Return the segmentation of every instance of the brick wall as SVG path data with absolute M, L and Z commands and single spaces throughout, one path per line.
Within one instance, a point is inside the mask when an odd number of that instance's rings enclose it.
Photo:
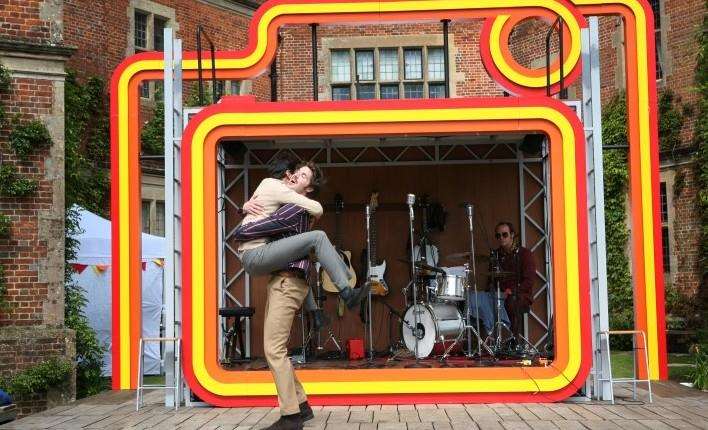
M 75 356 L 75 340 L 73 331 L 41 327 L 17 328 L 7 328 L 0 330 L 0 378 L 8 377 L 18 372 L 39 364 L 51 358 L 58 357 L 68 360 L 73 360 Z M 46 393 L 39 393 L 17 396 L 13 399 L 18 405 L 20 417 L 39 412 L 49 408 L 73 400 L 72 396 L 75 391 L 75 375 L 71 376 L 64 387 L 53 387 Z
M 36 149 L 24 160 L 17 159 L 8 142 L 11 124 L 0 130 L 0 163 L 14 166 L 21 177 L 37 181 L 37 191 L 23 198 L 0 197 L 0 212 L 10 219 L 9 238 L 0 239 L 0 263 L 5 269 L 6 298 L 10 308 L 0 311 L 0 377 L 5 377 L 27 369 L 52 357 L 60 357 L 73 361 L 75 356 L 74 333 L 64 327 L 64 125 L 64 60 L 70 50 L 61 45 L 62 12 L 60 2 L 53 1 L 9 0 L 0 5 L 0 61 L 11 74 L 11 90 L 0 97 L 8 119 L 16 118 L 21 122 L 38 119 L 46 126 L 52 140 L 50 147 Z M 72 400 L 75 395 L 75 384 L 73 376 L 64 387 L 15 399 L 23 415 L 44 409 L 48 406 Z
M 483 66 L 479 52 L 479 35 L 483 20 L 472 20 L 458 23 L 452 22 L 449 26 L 450 44 L 453 50 L 451 54 L 451 71 L 452 93 L 459 97 L 501 96 L 502 90 L 489 76 Z M 282 41 L 278 55 L 278 100 L 312 100 L 312 61 L 311 28 L 306 25 L 292 25 L 281 31 Z M 398 41 L 397 36 L 421 37 L 427 35 L 442 37 L 442 23 L 421 24 L 407 24 L 349 25 L 320 25 L 317 30 L 318 42 L 318 69 L 319 95 L 325 94 L 328 80 L 329 66 L 323 59 L 324 49 L 322 43 L 323 39 L 334 39 L 364 37 L 378 38 L 385 47 L 385 37 L 391 37 Z M 416 46 L 416 42 L 403 43 L 391 42 L 391 46 Z M 437 46 L 443 46 L 441 41 Z
M 131 3 L 139 8 L 140 4 L 126 0 L 96 3 L 92 0 L 64 0 L 65 43 L 78 47 L 77 51 L 69 61 L 67 67 L 77 70 L 80 76 L 100 76 L 108 81 L 115 68 L 128 54 L 133 52 L 132 43 L 129 39 L 131 20 L 128 15 Z M 250 20 L 249 16 L 226 9 L 213 6 L 203 2 L 190 0 L 162 0 L 152 2 L 173 9 L 176 23 L 176 37 L 183 39 L 183 50 L 196 50 L 196 26 L 201 24 L 208 35 L 214 42 L 217 50 L 239 50 L 247 45 L 247 31 Z M 258 83 L 253 85 L 255 95 L 262 100 L 269 100 L 270 94 L 267 76 L 256 79 Z
M 59 2 L 55 2 L 43 0 L 4 0 L 0 6 L 0 38 L 39 44 L 55 44 L 61 42 L 61 7 Z

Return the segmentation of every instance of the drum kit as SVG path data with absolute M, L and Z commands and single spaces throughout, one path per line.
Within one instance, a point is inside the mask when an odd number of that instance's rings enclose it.
M 451 354 L 453 350 L 461 350 L 465 339 L 467 357 L 481 360 L 483 356 L 495 360 L 503 357 L 524 358 L 508 347 L 510 336 L 509 328 L 501 320 L 501 311 L 505 301 L 499 290 L 500 281 L 515 277 L 515 273 L 502 271 L 496 264 L 490 264 L 490 272 L 485 274 L 497 288 L 494 328 L 487 335 L 487 342 L 482 339 L 478 317 L 473 324 L 469 308 L 479 309 L 477 284 L 476 261 L 490 261 L 488 256 L 475 256 L 474 247 L 473 208 L 472 204 L 464 204 L 469 223 L 470 243 L 470 251 L 447 255 L 446 260 L 460 262 L 465 261 L 461 267 L 442 268 L 428 263 L 423 255 L 416 260 L 411 244 L 411 260 L 399 260 L 410 264 L 412 280 L 403 290 L 407 308 L 404 314 L 400 316 L 402 341 L 407 349 L 413 354 L 417 361 L 435 354 L 440 356 L 440 361 L 444 362 Z M 409 207 L 409 217 L 410 243 L 413 244 L 413 208 L 414 196 L 409 194 L 407 200 Z M 476 340 L 476 354 L 473 349 L 473 339 Z

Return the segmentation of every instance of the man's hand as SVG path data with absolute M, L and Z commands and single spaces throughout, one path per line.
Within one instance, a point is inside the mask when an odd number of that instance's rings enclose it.
M 262 204 L 258 202 L 257 198 L 253 197 L 243 205 L 242 210 L 247 214 L 257 216 L 264 215 L 264 208 Z

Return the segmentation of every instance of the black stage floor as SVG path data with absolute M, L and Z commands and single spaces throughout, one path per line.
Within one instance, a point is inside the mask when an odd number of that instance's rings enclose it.
M 415 364 L 416 360 L 411 355 L 404 358 L 391 359 L 387 357 L 378 357 L 371 361 L 365 359 L 355 360 L 306 358 L 306 362 L 293 358 L 293 364 L 296 369 L 360 369 L 383 368 L 405 368 Z M 481 359 L 459 356 L 450 356 L 446 361 L 441 362 L 438 357 L 429 357 L 418 361 L 427 367 L 438 368 L 444 368 L 448 367 L 457 368 L 490 367 L 514 367 L 518 366 L 535 367 L 543 367 L 544 363 L 536 359 L 531 360 L 518 358 L 494 359 L 486 356 Z M 267 371 L 268 367 L 264 358 L 255 358 L 249 361 L 231 364 L 223 364 L 224 367 L 233 370 L 258 371 Z

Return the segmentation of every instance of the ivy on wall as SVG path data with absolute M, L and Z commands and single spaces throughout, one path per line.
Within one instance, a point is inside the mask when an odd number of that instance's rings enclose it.
M 34 393 L 46 392 L 50 387 L 57 386 L 66 383 L 69 376 L 73 368 L 72 362 L 66 360 L 57 358 L 53 358 L 17 373 L 8 378 L 0 379 L 0 386 L 4 390 L 13 395 L 22 395 Z
M 694 143 L 697 149 L 695 157 L 695 168 L 698 185 L 697 204 L 700 216 L 701 232 L 699 254 L 699 261 L 702 278 L 699 294 L 699 305 L 703 315 L 708 308 L 708 15 L 704 14 L 702 27 L 698 34 L 699 45 L 695 77 L 695 86 L 698 94 L 697 109 L 698 113 L 694 133 Z M 708 335 L 708 322 L 706 318 L 702 318 L 704 343 Z
M 76 352 L 77 358 L 76 381 L 77 399 L 95 394 L 106 388 L 106 381 L 101 375 L 105 346 L 101 344 L 90 326 L 83 310 L 87 302 L 84 290 L 73 281 L 72 276 L 74 272 L 69 262 L 75 258 L 78 242 L 75 237 L 80 232 L 78 214 L 74 205 L 80 205 L 90 211 L 106 217 L 109 197 L 108 163 L 109 157 L 109 137 L 108 116 L 106 105 L 105 82 L 98 78 L 89 78 L 82 84 L 78 80 L 74 71 L 68 71 L 65 83 L 65 183 L 66 205 L 65 240 L 65 325 L 76 332 Z
M 633 328 L 633 296 L 632 283 L 627 254 L 627 246 L 629 239 L 629 231 L 627 226 L 626 201 L 628 177 L 627 156 L 627 150 L 620 148 L 603 151 L 604 175 L 605 222 L 606 227 L 608 302 L 610 328 L 614 330 Z M 626 101 L 624 95 L 618 95 L 603 107 L 602 121 L 603 145 L 615 147 L 627 145 L 627 124 Z

